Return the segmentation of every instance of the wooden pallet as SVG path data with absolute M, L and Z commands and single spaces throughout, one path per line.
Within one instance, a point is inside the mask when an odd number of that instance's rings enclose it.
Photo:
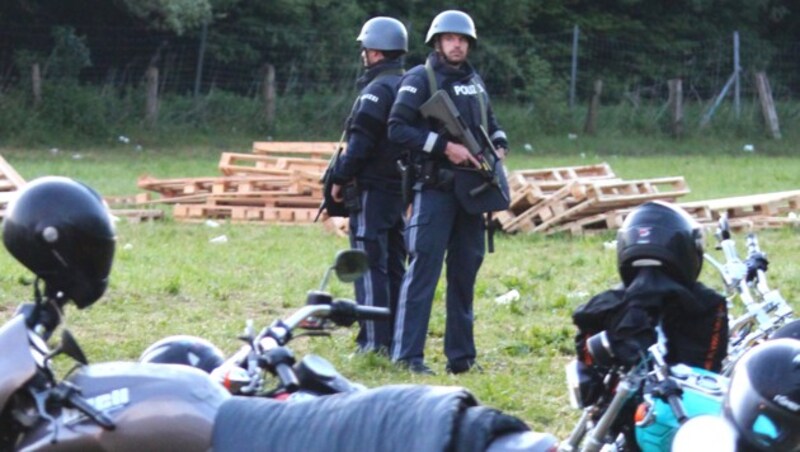
M 0 155 L 0 192 L 5 192 L 14 191 L 22 187 L 26 182 L 8 162 Z
M 153 221 L 163 219 L 164 215 L 164 211 L 159 209 L 112 209 L 111 214 L 117 217 L 123 217 L 132 223 L 138 223 L 146 221 Z
M 309 180 L 306 175 L 297 173 L 289 175 L 267 176 L 233 176 L 175 179 L 157 179 L 146 176 L 139 178 L 138 187 L 159 193 L 165 198 L 183 198 L 187 199 L 192 196 L 199 195 L 222 194 L 247 194 L 268 191 L 304 191 L 311 194 L 318 182 Z
M 220 171 L 226 176 L 237 175 L 290 175 L 296 171 L 318 174 L 318 179 L 323 174 L 328 165 L 328 160 L 312 158 L 286 157 L 279 157 L 251 154 L 247 154 L 224 152 L 221 157 L 219 165 Z
M 605 180 L 617 179 L 607 162 L 602 164 L 538 169 L 518 170 L 508 174 L 509 187 L 511 192 L 510 210 L 515 214 L 519 214 L 531 207 L 553 195 L 568 183 L 574 181 Z
M 599 164 L 591 165 L 557 167 L 538 169 L 517 170 L 515 172 L 529 182 L 535 183 L 548 182 L 564 182 L 579 179 L 610 179 L 617 178 L 608 163 L 603 162 Z
M 203 204 L 175 204 L 173 208 L 173 217 L 179 221 L 201 221 L 207 219 L 229 219 L 235 222 L 267 222 L 277 224 L 312 223 L 317 214 L 318 208 L 280 207 L 225 206 L 219 206 Z
M 536 203 L 519 215 L 513 216 L 507 216 L 501 215 L 497 218 L 503 230 L 507 232 L 531 232 L 539 225 L 553 218 L 561 215 L 572 206 L 585 199 L 579 187 L 581 182 L 575 181 L 571 181 L 563 187 L 550 196 Z
M 713 199 L 708 200 L 682 203 L 678 204 L 700 221 L 711 222 L 718 220 L 721 214 L 725 213 L 729 219 L 758 216 L 763 217 L 776 217 L 800 210 L 800 190 L 776 192 L 745 196 Z
M 612 180 L 581 183 L 573 189 L 573 196 L 580 199 L 580 195 L 574 192 L 581 189 L 584 193 L 584 200 L 566 209 L 561 209 L 560 213 L 551 217 L 535 227 L 533 232 L 542 232 L 559 225 L 582 218 L 616 209 L 636 206 L 647 201 L 656 200 L 662 200 L 672 202 L 678 197 L 688 194 L 689 190 L 682 176 L 644 180 L 624 181 Z
M 568 232 L 574 235 L 580 235 L 604 232 L 620 228 L 626 216 L 630 213 L 631 209 L 616 209 L 609 211 L 600 213 L 569 222 L 551 229 L 546 232 L 549 234 L 563 232 Z
M 328 159 L 334 154 L 339 144 L 338 142 L 253 142 L 252 154 L 278 156 L 282 155 L 287 156 L 303 156 L 318 159 Z M 342 143 L 342 147 L 346 147 L 346 143 Z

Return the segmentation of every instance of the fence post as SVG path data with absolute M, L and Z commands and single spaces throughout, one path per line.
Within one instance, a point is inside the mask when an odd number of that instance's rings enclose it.
M 733 35 L 733 53 L 734 66 L 733 71 L 735 75 L 734 88 L 734 106 L 735 116 L 737 120 L 740 118 L 740 73 L 740 64 L 739 41 L 739 36 L 738 31 L 735 31 Z
M 570 87 L 569 100 L 569 105 L 570 109 L 574 108 L 576 92 L 577 65 L 578 63 L 577 55 L 578 49 L 579 32 L 579 28 L 576 24 L 573 29 L 573 40 L 572 51 L 571 72 Z
M 156 125 L 158 113 L 158 68 L 154 66 L 149 66 L 146 72 L 146 117 L 145 117 L 147 125 L 151 127 Z
M 781 134 L 778 119 L 774 104 L 770 85 L 767 77 L 764 72 L 759 72 L 755 74 L 755 81 L 766 125 L 768 128 L 770 133 L 774 139 L 781 139 Z
M 598 112 L 600 104 L 600 97 L 602 93 L 603 81 L 598 79 L 594 83 L 594 92 L 592 98 L 591 98 L 584 128 L 584 134 L 593 135 L 596 133 L 596 124 Z
M 31 77 L 32 87 L 33 101 L 34 107 L 38 107 L 41 103 L 42 99 L 42 86 L 41 73 L 39 63 L 33 63 L 31 69 Z
M 202 78 L 203 69 L 204 63 L 204 56 L 206 47 L 207 37 L 207 33 L 208 25 L 205 21 L 202 26 L 200 43 L 198 51 L 198 59 L 196 69 L 196 74 L 194 88 L 194 96 L 195 98 L 199 95 Z
M 683 99 L 682 90 L 682 80 L 679 78 L 668 80 L 669 95 L 668 106 L 671 118 L 671 129 L 672 135 L 676 138 L 682 137 L 683 133 L 683 114 L 682 103 Z
M 276 98 L 275 83 L 275 69 L 274 65 L 268 63 L 264 65 L 264 72 L 265 76 L 263 84 L 264 109 L 266 125 L 269 127 L 273 126 L 275 118 L 275 102 Z

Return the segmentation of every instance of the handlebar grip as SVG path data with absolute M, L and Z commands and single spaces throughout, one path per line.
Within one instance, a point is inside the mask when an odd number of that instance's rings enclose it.
M 300 383 L 292 367 L 286 363 L 279 363 L 275 365 L 275 372 L 281 383 L 281 385 L 287 392 L 292 393 L 297 391 L 300 387 Z
M 391 311 L 387 308 L 380 307 L 362 306 L 358 306 L 356 309 L 357 317 L 358 319 L 369 320 L 386 320 L 390 319 Z
M 385 320 L 389 318 L 391 313 L 387 308 L 366 306 L 361 306 L 350 300 L 340 299 L 331 304 L 331 310 L 328 318 L 338 325 L 343 326 L 349 326 L 357 320 Z
M 680 396 L 675 395 L 671 395 L 667 397 L 667 401 L 672 410 L 673 413 L 678 422 L 682 424 L 684 422 L 688 419 L 687 415 L 683 407 Z

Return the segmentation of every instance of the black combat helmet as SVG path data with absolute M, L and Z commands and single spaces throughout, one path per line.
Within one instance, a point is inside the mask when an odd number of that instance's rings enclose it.
M 657 201 L 646 203 L 638 207 L 626 217 L 617 235 L 617 262 L 619 273 L 626 287 L 632 282 L 639 268 L 645 266 L 658 266 L 677 281 L 688 286 L 695 282 L 701 270 L 703 261 L 703 235 L 701 226 L 682 209 L 670 203 Z
M 97 192 L 85 185 L 68 178 L 49 176 L 37 179 L 27 184 L 9 204 L 3 226 L 3 242 L 10 253 L 21 263 L 45 282 L 45 294 L 61 304 L 71 299 L 81 309 L 91 305 L 101 297 L 107 287 L 115 249 L 115 232 L 107 206 Z
M 363 26 L 356 40 L 361 43 L 362 48 L 385 51 L 400 51 L 404 53 L 408 51 L 408 36 L 406 28 L 399 20 L 389 17 L 374 17 L 366 22 Z
M 470 41 L 470 46 L 473 47 L 477 42 L 476 28 L 472 19 L 469 15 L 461 11 L 455 10 L 447 10 L 437 15 L 433 20 L 427 33 L 425 43 L 429 46 L 433 47 L 435 42 L 435 37 L 440 34 L 447 33 L 454 33 L 464 35 L 468 37 Z
M 150 346 L 141 354 L 140 362 L 148 363 L 177 364 L 194 367 L 209 373 L 224 363 L 224 354 L 210 342 L 200 337 L 185 335 L 168 336 Z
M 724 403 L 725 416 L 733 423 L 740 436 L 748 444 L 742 445 L 745 450 L 756 449 L 773 452 L 800 451 L 800 340 L 784 338 L 782 339 L 770 340 L 751 349 L 736 363 Z

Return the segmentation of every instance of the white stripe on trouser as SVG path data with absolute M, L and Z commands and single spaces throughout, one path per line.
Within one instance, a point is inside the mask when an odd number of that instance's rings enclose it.
M 362 280 L 364 287 L 364 297 L 363 304 L 367 306 L 374 306 L 374 297 L 371 270 L 368 266 L 366 273 L 362 276 Z M 365 190 L 362 194 L 361 204 L 362 208 L 357 217 L 358 227 L 356 237 L 364 237 L 366 229 L 366 218 L 368 190 Z M 375 330 L 375 326 L 373 321 L 366 321 L 362 323 L 366 330 L 366 338 L 367 342 L 365 346 L 367 350 L 375 349 L 377 345 Z M 367 251 L 363 240 L 355 239 L 355 244 L 356 248 L 365 252 Z
M 405 319 L 406 305 L 408 292 L 408 288 L 413 278 L 415 260 L 412 259 L 404 277 L 398 300 L 394 334 L 392 348 L 392 360 L 395 361 L 399 359 L 402 348 L 402 342 Z M 408 236 L 408 246 L 407 251 L 409 256 L 415 253 L 418 227 L 418 219 L 421 209 L 421 192 L 417 192 L 413 204 L 413 210 L 407 224 L 416 226 L 407 228 Z

